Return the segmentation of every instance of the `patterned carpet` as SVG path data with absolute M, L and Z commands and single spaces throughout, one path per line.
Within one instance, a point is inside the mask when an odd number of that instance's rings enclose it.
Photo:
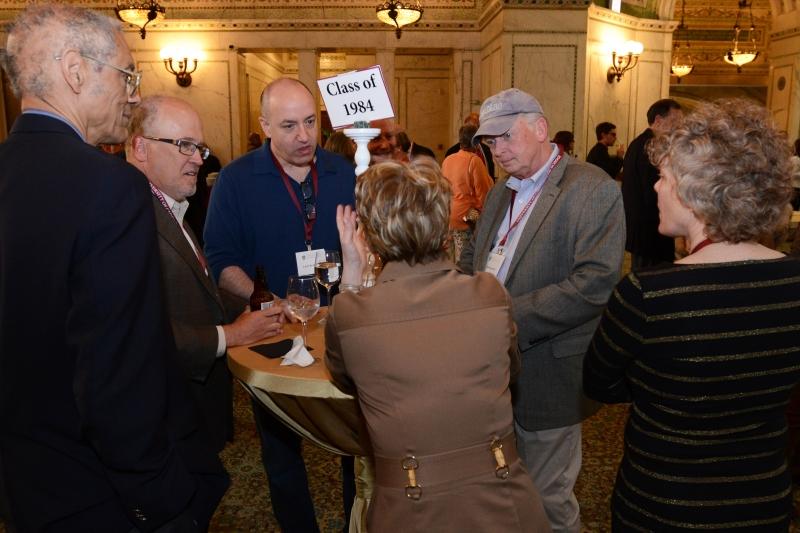
M 232 485 L 214 516 L 211 527 L 211 532 L 279 532 L 270 508 L 266 478 L 260 463 L 258 440 L 252 418 L 249 400 L 242 388 L 237 387 L 235 398 L 236 440 L 223 451 L 223 460 L 232 477 Z M 583 530 L 587 532 L 608 531 L 610 521 L 609 502 L 617 467 L 621 457 L 622 434 L 627 413 L 627 405 L 605 407 L 585 423 L 583 428 L 584 442 L 583 468 L 577 484 L 576 492 L 582 508 Z M 305 445 L 304 452 L 320 530 L 324 533 L 342 532 L 344 524 L 342 510 L 338 457 L 310 445 Z
M 232 484 L 213 518 L 210 532 L 254 532 L 277 533 L 279 529 L 271 512 L 266 479 L 260 460 L 259 445 L 252 416 L 249 399 L 243 389 L 237 386 L 235 395 L 236 439 L 223 451 L 223 460 L 232 477 Z M 623 431 L 628 409 L 627 404 L 604 407 L 583 425 L 583 467 L 577 483 L 576 491 L 580 504 L 584 532 L 608 532 L 610 520 L 609 502 L 617 467 L 621 457 Z M 338 457 L 321 450 L 312 445 L 305 445 L 304 452 L 321 533 L 337 533 L 343 530 L 344 524 L 341 503 L 341 492 Z M 800 532 L 796 524 L 790 531 Z M 5 533 L 5 529 L 0 522 L 0 533 Z M 800 491 L 795 490 L 796 503 Z

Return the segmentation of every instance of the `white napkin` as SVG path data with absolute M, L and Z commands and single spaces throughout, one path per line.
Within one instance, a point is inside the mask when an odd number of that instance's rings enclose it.
M 283 356 L 281 366 L 288 365 L 297 365 L 303 367 L 311 365 L 314 361 L 314 359 L 305 347 L 301 336 L 298 336 L 293 339 L 292 349 Z

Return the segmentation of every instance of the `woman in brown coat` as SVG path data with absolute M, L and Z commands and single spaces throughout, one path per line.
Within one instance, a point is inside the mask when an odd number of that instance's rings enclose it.
M 359 178 L 356 187 L 357 230 L 355 212 L 340 206 L 337 215 L 343 254 L 342 291 L 331 308 L 326 327 L 327 363 L 336 386 L 357 396 L 367 424 L 375 456 L 376 484 L 367 520 L 368 531 L 465 531 L 541 532 L 551 531 L 538 495 L 516 453 L 509 381 L 520 365 L 508 294 L 491 274 L 480 273 L 469 277 L 443 258 L 448 229 L 450 191 L 446 181 L 434 166 L 405 166 L 391 162 L 374 165 Z M 361 290 L 360 283 L 368 249 L 386 264 L 374 287 Z

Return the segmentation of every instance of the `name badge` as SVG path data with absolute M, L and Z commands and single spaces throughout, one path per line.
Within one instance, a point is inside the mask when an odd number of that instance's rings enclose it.
M 315 265 L 321 260 L 317 257 L 321 257 L 323 261 L 325 257 L 325 249 L 317 249 L 306 251 L 296 253 L 297 272 L 299 276 L 305 276 L 314 275 Z
M 506 258 L 502 253 L 502 249 L 495 249 L 489 255 L 485 269 L 485 271 L 497 277 L 500 270 Z

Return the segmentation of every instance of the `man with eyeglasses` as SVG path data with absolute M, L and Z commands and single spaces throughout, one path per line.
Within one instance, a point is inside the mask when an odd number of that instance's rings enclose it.
M 308 88 L 297 80 L 282 78 L 269 83 L 262 93 L 260 123 L 268 140 L 258 149 L 252 150 L 223 168 L 212 191 L 205 229 L 205 251 L 213 274 L 221 287 L 245 299 L 251 295 L 256 264 L 264 267 L 272 291 L 279 297 L 285 297 L 288 276 L 298 274 L 296 253 L 316 249 L 339 250 L 340 246 L 335 216 L 337 205 L 354 205 L 354 167 L 343 158 L 318 147 L 317 103 Z M 254 401 L 253 409 L 262 444 L 262 458 L 268 475 L 273 512 L 284 532 L 318 532 L 302 456 L 300 438 Z M 352 460 L 343 460 L 345 509 L 348 513 L 354 492 Z
M 0 145 L 0 449 L 0 500 L 6 503 L 4 520 L 12 531 L 200 531 L 205 528 L 229 481 L 214 451 L 195 438 L 197 417 L 185 380 L 180 379 L 162 299 L 153 209 L 147 184 L 139 172 L 116 157 L 95 148 L 96 144 L 124 142 L 133 107 L 139 102 L 139 77 L 117 21 L 87 10 L 68 5 L 29 4 L 9 27 L 4 66 L 23 110 L 6 141 Z
M 480 124 L 472 143 L 482 140 L 510 177 L 499 181 L 489 193 L 473 237 L 461 253 L 460 266 L 466 272 L 486 271 L 495 275 L 513 298 L 513 317 L 517 325 L 522 365 L 515 387 L 513 403 L 517 448 L 539 492 L 554 532 L 580 532 L 579 506 L 572 489 L 581 467 L 581 421 L 598 410 L 599 405 L 582 394 L 582 360 L 613 287 L 619 279 L 625 237 L 624 214 L 619 187 L 599 169 L 559 153 L 558 147 L 549 141 L 548 122 L 537 99 L 518 89 L 507 89 L 486 99 L 480 109 Z
M 227 347 L 249 344 L 281 332 L 282 312 L 280 307 L 241 313 L 247 303 L 223 291 L 219 292 L 207 268 L 201 247 L 184 217 L 189 206 L 187 198 L 195 194 L 198 170 L 211 151 L 204 145 L 201 119 L 193 107 L 183 100 L 165 96 L 146 97 L 133 113 L 126 149 L 127 160 L 148 178 L 154 207 L 167 308 L 183 373 L 189 383 L 203 422 L 203 432 L 211 446 L 219 453 L 233 436 L 232 380 L 225 357 Z

